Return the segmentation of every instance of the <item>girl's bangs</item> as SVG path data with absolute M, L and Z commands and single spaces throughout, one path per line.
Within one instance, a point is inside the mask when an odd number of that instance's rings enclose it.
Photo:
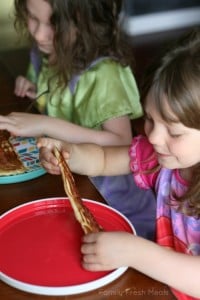
M 168 87 L 170 85 L 163 83 L 165 82 L 157 82 L 156 84 L 155 82 L 152 88 L 152 98 L 157 109 L 163 120 L 168 123 L 174 123 L 179 122 L 178 111 L 177 104 L 176 106 L 177 101 L 173 101 L 169 99 L 174 99 L 174 98 L 171 92 Z M 170 109 L 171 110 L 166 109 L 166 102 Z

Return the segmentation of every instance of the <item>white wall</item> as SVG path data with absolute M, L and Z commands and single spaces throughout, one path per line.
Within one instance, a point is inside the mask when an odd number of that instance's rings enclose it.
M 8 22 L 10 11 L 12 10 L 13 4 L 13 0 L 8 0 L 4 1 L 6 0 L 2 1 L 2 0 L 0 2 L 0 23 L 7 22 Z
M 0 50 L 8 50 L 10 49 L 23 47 L 26 43 L 23 39 L 22 40 L 16 32 L 13 25 L 13 0 L 0 0 Z

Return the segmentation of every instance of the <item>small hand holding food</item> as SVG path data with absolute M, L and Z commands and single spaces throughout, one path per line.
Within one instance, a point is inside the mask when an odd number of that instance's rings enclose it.
M 123 232 L 102 232 L 98 233 L 94 233 L 83 236 L 83 243 L 81 249 L 83 256 L 83 260 L 82 264 L 85 269 L 92 271 L 97 271 L 110 270 L 124 266 L 128 266 L 129 261 L 130 257 L 129 258 L 129 253 L 133 253 L 134 249 L 132 244 L 133 240 L 133 235 L 129 233 Z
M 102 168 L 104 156 L 102 149 L 98 145 L 92 144 L 83 144 L 69 143 L 65 141 L 58 140 L 47 138 L 40 138 L 37 145 L 40 149 L 40 159 L 43 166 L 49 173 L 54 174 L 60 174 L 60 170 L 59 170 L 57 161 L 55 159 L 54 155 L 54 151 L 55 147 L 61 152 L 64 158 L 68 164 L 72 172 L 84 175 L 91 176 L 97 176 L 102 174 Z
M 16 96 L 21 97 L 27 97 L 31 99 L 35 99 L 36 97 L 36 85 L 34 84 L 30 81 L 24 77 L 22 76 L 18 76 L 16 79 L 15 83 L 15 87 L 14 92 Z
M 60 174 L 60 168 L 58 164 L 58 160 L 56 158 L 54 154 L 54 151 L 55 147 L 60 150 L 62 149 L 62 153 L 65 159 L 68 160 L 69 158 L 69 152 L 71 148 L 70 145 L 66 144 L 66 146 L 65 149 L 62 148 L 63 144 L 62 142 L 54 139 L 46 138 L 39 138 L 37 144 L 38 147 L 40 152 L 40 159 L 41 163 L 48 173 L 53 174 Z

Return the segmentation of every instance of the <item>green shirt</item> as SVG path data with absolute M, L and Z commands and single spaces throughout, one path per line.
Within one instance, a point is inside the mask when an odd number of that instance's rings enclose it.
M 99 129 L 103 123 L 107 120 L 127 115 L 132 119 L 139 118 L 142 114 L 142 109 L 139 99 L 139 95 L 136 83 L 130 67 L 122 67 L 119 63 L 108 58 L 105 58 L 92 65 L 79 76 L 75 79 L 75 83 L 73 89 L 68 86 L 64 87 L 59 87 L 58 79 L 50 68 L 44 62 L 43 64 L 37 80 L 37 86 L 38 96 L 42 95 L 38 100 L 38 107 L 41 112 L 45 110 L 48 115 L 70 121 L 71 122 L 84 127 Z M 33 76 L 33 69 L 29 73 L 29 76 L 32 72 L 32 81 L 36 81 L 36 77 Z

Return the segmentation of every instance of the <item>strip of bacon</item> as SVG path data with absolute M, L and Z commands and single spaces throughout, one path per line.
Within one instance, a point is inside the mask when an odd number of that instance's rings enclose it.
M 72 207 L 76 218 L 77 220 L 80 224 L 85 234 L 102 231 L 103 229 L 97 222 L 94 217 L 90 211 L 84 204 L 80 196 L 77 188 L 72 174 L 67 163 L 62 154 L 57 148 L 54 148 L 54 153 L 58 161 L 60 168 L 65 191 L 69 198 Z

